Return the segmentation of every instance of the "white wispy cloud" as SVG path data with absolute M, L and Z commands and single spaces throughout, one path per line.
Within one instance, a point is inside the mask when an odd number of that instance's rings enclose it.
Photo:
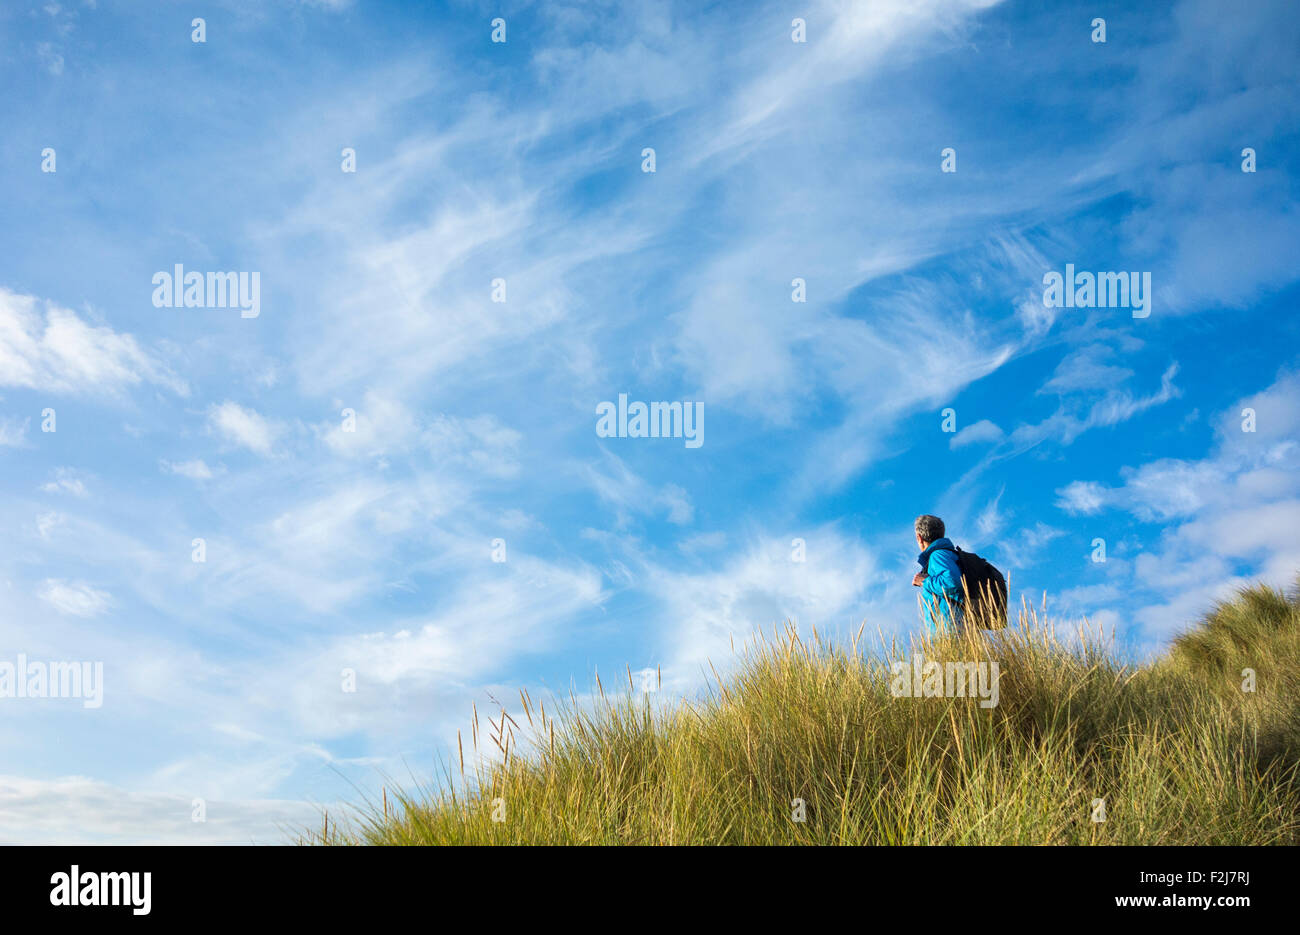
M 988 539 L 994 537 L 1000 532 L 1007 520 L 1007 516 L 1000 506 L 1000 500 L 1005 492 L 1004 488 L 990 501 L 985 505 L 976 518 L 976 526 L 981 538 Z
M 111 603 L 111 597 L 108 593 L 83 582 L 69 581 L 51 578 L 45 580 L 39 591 L 40 598 L 62 613 L 85 618 L 97 616 L 105 611 Z
M 159 461 L 161 470 L 170 473 L 196 480 L 211 480 L 215 475 L 211 468 L 201 459 L 196 459 L 180 462 L 171 462 L 164 459 Z
M 196 801 L 194 796 L 141 792 L 81 775 L 44 779 L 5 775 L 0 780 L 0 844 L 79 845 L 119 844 L 125 839 L 141 844 L 184 845 L 289 844 L 291 827 L 313 827 L 321 814 L 318 806 L 307 802 L 281 799 Z
M 1092 429 L 1118 425 L 1152 408 L 1181 396 L 1181 391 L 1173 382 L 1179 367 L 1175 362 L 1165 370 L 1160 379 L 1160 388 L 1146 395 L 1137 395 L 1126 389 L 1111 389 L 1103 396 L 1082 407 L 1075 403 L 1065 403 L 1053 414 L 1041 422 L 1019 426 L 1009 435 L 1008 442 L 1015 451 L 1024 451 L 1048 439 L 1054 439 L 1065 445 L 1072 444 L 1079 436 Z
M 44 492 L 55 493 L 65 492 L 77 497 L 84 498 L 88 496 L 82 473 L 66 467 L 55 468 L 53 479 L 41 485 L 39 489 Z
M 1251 582 L 1232 570 L 1243 561 L 1260 567 L 1262 579 L 1277 586 L 1290 586 L 1300 565 L 1300 543 L 1293 532 L 1300 521 L 1300 475 L 1282 468 L 1300 449 L 1292 434 L 1300 421 L 1294 401 L 1300 397 L 1300 375 L 1284 372 L 1267 388 L 1226 409 L 1218 416 L 1216 446 L 1205 459 L 1193 460 L 1164 458 L 1120 471 L 1124 483 L 1111 487 L 1093 480 L 1075 481 L 1058 491 L 1058 505 L 1070 512 L 1094 516 L 1108 509 L 1126 510 L 1144 522 L 1168 522 L 1155 545 L 1134 556 L 1130 587 L 1154 601 L 1135 614 L 1148 645 L 1160 645 L 1176 628 L 1186 626 L 1215 601 L 1229 596 L 1233 589 Z M 1256 432 L 1243 431 L 1242 410 L 1256 409 Z M 1268 416 L 1261 425 L 1259 413 Z
M 38 534 L 42 539 L 46 539 L 50 530 L 63 521 L 62 515 L 55 511 L 49 511 L 39 514 L 36 518 L 37 530 Z
M 976 443 L 996 442 L 1004 436 L 1003 430 L 990 420 L 979 420 L 957 432 L 950 441 L 950 447 L 954 449 Z
M 718 568 L 699 572 L 675 570 L 650 564 L 641 569 L 650 590 L 663 601 L 666 642 L 662 648 L 665 685 L 678 690 L 697 683 L 711 661 L 720 670 L 733 664 L 748 638 L 761 630 L 769 632 L 787 621 L 797 621 L 801 633 L 811 636 L 811 628 L 853 632 L 874 605 L 866 599 L 868 590 L 877 581 L 878 561 L 861 543 L 830 528 L 817 528 L 804 535 L 803 561 L 797 561 L 792 539 L 766 537 L 750 542 Z
M 30 418 L 7 417 L 0 417 L 0 447 L 25 447 L 28 443 L 26 436 L 27 430 L 30 424 Z
M 606 450 L 601 463 L 584 465 L 582 472 L 591 488 L 603 501 L 615 508 L 617 524 L 625 526 L 632 515 L 651 514 L 663 514 L 669 522 L 680 525 L 689 524 L 695 514 L 688 493 L 678 485 L 670 483 L 656 487 L 632 470 L 623 459 Z
M 228 441 L 262 455 L 271 455 L 275 442 L 284 431 L 279 424 L 268 420 L 254 410 L 246 408 L 228 400 L 211 408 L 208 417 L 210 427 Z
M 1105 362 L 1114 356 L 1114 348 L 1101 344 L 1091 344 L 1071 352 L 1058 365 L 1053 375 L 1040 389 L 1040 393 L 1054 392 L 1065 393 L 1097 389 L 1116 389 L 1134 374 L 1131 369 Z
M 62 53 L 58 47 L 51 43 L 38 43 L 36 47 L 37 56 L 43 68 L 51 75 L 56 77 L 63 74 L 65 61 Z
M 1033 526 L 1022 529 L 1013 539 L 1013 549 L 1018 563 L 1023 566 L 1032 564 L 1041 559 L 1041 551 L 1048 545 L 1066 535 L 1064 530 L 1051 526 L 1039 520 Z
M 90 324 L 72 311 L 30 295 L 21 295 L 0 287 L 0 386 L 23 387 L 57 393 L 82 395 L 99 391 L 117 392 L 141 384 L 157 384 L 181 396 L 189 395 L 186 383 L 175 375 L 161 359 L 142 348 L 133 336 L 116 332 L 108 326 Z
M 1107 504 L 1109 491 L 1096 481 L 1074 481 L 1057 491 L 1057 506 L 1072 514 L 1090 515 L 1098 512 Z

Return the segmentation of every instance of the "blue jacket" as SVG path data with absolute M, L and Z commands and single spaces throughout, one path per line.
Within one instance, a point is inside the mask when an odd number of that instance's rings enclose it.
M 944 537 L 933 542 L 918 557 L 918 562 L 926 575 L 921 587 L 921 599 L 927 626 L 932 634 L 949 625 L 960 627 L 962 622 L 964 596 L 960 567 L 950 539 Z

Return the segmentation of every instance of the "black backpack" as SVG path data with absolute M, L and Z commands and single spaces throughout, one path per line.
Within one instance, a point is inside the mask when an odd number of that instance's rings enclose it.
M 978 627 L 988 629 L 1005 627 L 1007 620 L 1008 589 L 1004 575 L 993 565 L 976 554 L 954 547 L 966 594 L 966 612 L 968 620 L 973 615 Z

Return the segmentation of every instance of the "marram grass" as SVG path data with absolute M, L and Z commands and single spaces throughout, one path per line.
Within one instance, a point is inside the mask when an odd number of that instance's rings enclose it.
M 1255 845 L 1300 843 L 1300 600 L 1259 585 L 1218 606 L 1151 665 L 1122 664 L 1100 638 L 1080 632 L 1060 641 L 1029 607 L 1012 627 L 971 640 L 930 639 L 875 655 L 795 634 L 793 628 L 757 640 L 744 651 L 732 675 L 715 680 L 704 700 L 657 707 L 627 686 L 584 707 L 571 700 L 553 712 L 522 693 L 518 708 L 481 727 L 476 716 L 447 783 L 428 789 L 390 792 L 344 816 L 324 814 L 319 827 L 298 832 L 300 844 L 1208 844 Z M 893 698 L 889 664 L 914 652 L 928 659 L 997 662 L 1000 673 L 998 705 L 988 709 L 969 697 Z M 482 746 L 496 752 L 493 760 L 473 755 Z

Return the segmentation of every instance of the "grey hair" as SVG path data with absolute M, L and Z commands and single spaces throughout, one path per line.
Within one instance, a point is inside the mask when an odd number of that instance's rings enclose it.
M 923 542 L 932 543 L 945 536 L 945 527 L 943 521 L 937 516 L 926 514 L 917 517 L 915 521 L 915 532 Z

